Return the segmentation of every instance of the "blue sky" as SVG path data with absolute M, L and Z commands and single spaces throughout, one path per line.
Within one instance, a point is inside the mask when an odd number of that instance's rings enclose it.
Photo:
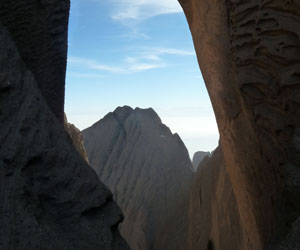
M 173 133 L 177 132 L 183 140 L 192 156 L 197 150 L 210 151 L 217 147 L 218 133 L 214 116 L 204 83 L 197 62 L 189 29 L 180 5 L 174 0 L 73 0 L 71 7 L 69 38 L 69 45 L 65 108 L 69 121 L 81 129 L 88 127 L 119 106 L 128 105 L 132 107 L 154 108 L 166 125 L 171 129 Z

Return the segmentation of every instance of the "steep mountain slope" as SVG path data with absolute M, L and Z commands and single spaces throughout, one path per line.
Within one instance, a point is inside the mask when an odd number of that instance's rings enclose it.
M 194 155 L 192 161 L 194 168 L 197 169 L 200 163 L 206 156 L 210 156 L 211 154 L 210 152 L 196 151 Z
M 188 192 L 193 175 L 191 162 L 186 148 L 177 134 L 172 134 L 168 127 L 163 124 L 157 114 L 151 109 L 134 109 L 126 106 L 117 108 L 114 112 L 108 114 L 101 120 L 82 132 L 89 160 L 99 177 L 112 191 L 117 202 L 124 212 L 125 219 L 120 228 L 121 233 L 133 250 L 176 249 L 184 249 L 187 221 Z

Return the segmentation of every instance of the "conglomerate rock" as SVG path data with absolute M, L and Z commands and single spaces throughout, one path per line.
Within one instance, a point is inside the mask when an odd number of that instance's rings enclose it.
M 213 106 L 220 133 L 221 144 L 223 149 L 226 165 L 236 198 L 241 221 L 241 225 L 244 245 L 237 249 L 242 250 L 261 250 L 285 243 L 288 250 L 293 243 L 284 239 L 292 231 L 297 232 L 295 222 L 300 215 L 300 88 L 300 73 L 299 69 L 300 55 L 300 1 L 271 0 L 267 1 L 259 0 L 179 0 L 183 8 L 190 27 L 199 63 Z M 292 239 L 300 239 L 300 235 Z

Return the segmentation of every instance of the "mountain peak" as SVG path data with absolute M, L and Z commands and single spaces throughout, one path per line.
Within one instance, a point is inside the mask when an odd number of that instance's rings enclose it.
M 121 106 L 117 107 L 113 112 L 113 114 L 119 122 L 124 122 L 127 118 L 134 110 L 129 106 L 126 106 L 126 105 L 122 107 Z
M 151 108 L 145 109 L 137 108 L 133 109 L 127 106 L 118 108 L 103 119 L 99 121 L 98 126 L 93 126 L 83 131 L 84 142 L 92 167 L 96 172 L 98 176 L 111 190 L 115 199 L 125 214 L 125 219 L 120 228 L 121 233 L 132 249 L 152 249 L 152 245 L 160 244 L 166 239 L 172 238 L 173 245 L 181 245 L 185 236 L 181 232 L 186 232 L 187 220 L 189 186 L 194 175 L 191 161 L 187 150 L 178 134 L 173 134 L 167 126 L 163 124 L 155 111 Z M 171 224 L 177 226 L 167 231 L 163 230 Z M 184 211 L 177 211 L 176 207 L 185 208 Z M 134 238 L 132 232 L 140 232 Z M 175 249 L 172 245 L 169 249 Z M 164 246 L 159 249 L 166 249 Z
M 211 155 L 211 153 L 210 152 L 198 151 L 194 154 L 192 161 L 194 167 L 197 171 L 197 169 L 200 163 L 206 156 L 210 157 Z

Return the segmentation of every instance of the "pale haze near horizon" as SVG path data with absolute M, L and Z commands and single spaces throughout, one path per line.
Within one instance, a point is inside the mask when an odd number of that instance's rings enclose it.
M 190 32 L 181 8 L 176 0 L 150 0 L 146 1 L 122 0 L 105 1 L 101 0 L 79 0 L 72 2 L 70 19 L 68 65 L 67 73 L 65 110 L 69 121 L 82 130 L 92 125 L 119 106 L 127 105 L 133 107 L 147 108 L 151 107 L 158 113 L 163 123 L 169 127 L 173 133 L 178 133 L 187 147 L 191 157 L 197 151 L 212 151 L 217 147 L 219 137 L 218 131 L 210 101 L 198 66 Z

